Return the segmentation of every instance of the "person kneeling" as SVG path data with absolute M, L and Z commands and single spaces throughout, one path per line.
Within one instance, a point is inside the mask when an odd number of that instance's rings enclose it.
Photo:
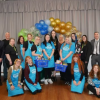
M 10 66 L 9 71 L 8 69 L 8 74 L 7 83 L 8 95 L 9 97 L 12 96 L 23 94 L 24 94 L 21 84 L 20 85 L 21 81 L 22 69 L 20 65 L 21 64 L 21 60 L 20 59 L 16 59 L 14 63 L 14 65 Z
M 74 54 L 72 59 L 71 68 L 72 79 L 71 88 L 72 93 L 73 92 L 82 93 L 84 88 L 85 80 L 84 73 L 84 69 L 82 61 L 80 59 L 78 54 Z
M 98 65 L 94 65 L 91 70 L 89 74 L 88 82 L 87 89 L 93 93 L 93 94 L 99 98 L 100 98 L 100 67 Z
M 27 87 L 31 92 L 33 94 L 35 94 L 42 91 L 41 87 L 38 81 L 38 75 L 37 68 L 35 64 L 33 64 L 32 59 L 30 56 L 27 56 L 25 59 L 25 68 L 24 73 L 25 79 L 25 83 Z

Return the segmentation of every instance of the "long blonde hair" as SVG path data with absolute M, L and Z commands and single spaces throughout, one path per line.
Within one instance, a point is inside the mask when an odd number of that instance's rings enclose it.
M 70 44 L 69 47 L 70 48 L 72 44 L 71 39 L 71 37 L 70 36 L 66 36 L 65 40 L 67 38 L 68 38 L 70 43 L 68 44 Z M 63 47 L 66 45 L 65 41 Z

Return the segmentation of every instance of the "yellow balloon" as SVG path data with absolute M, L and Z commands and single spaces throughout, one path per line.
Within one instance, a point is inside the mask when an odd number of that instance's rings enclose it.
M 54 18 L 52 17 L 48 19 L 52 22 L 53 20 L 54 22 Z
M 67 24 L 66 23 L 65 28 L 68 32 L 69 31 L 71 30 L 72 26 Z
M 71 32 L 66 32 L 66 36 L 71 36 Z
M 65 22 L 60 22 L 60 26 L 59 24 L 60 28 L 63 28 L 64 30 L 65 26 Z
M 52 27 L 55 27 L 56 26 L 56 22 L 54 21 L 52 21 L 51 24 Z
M 55 32 L 59 33 L 60 32 L 60 28 L 57 26 L 55 27 L 54 28 Z
M 72 30 L 76 31 L 78 29 L 74 26 L 73 25 Z
M 71 25 L 72 27 L 72 23 L 70 22 L 65 23 L 68 25 Z
M 55 19 L 56 24 L 59 25 L 61 21 L 59 20 L 61 19 Z
M 82 38 L 80 38 L 77 40 L 81 43 L 82 42 Z
M 66 30 L 65 29 L 61 29 L 60 32 L 61 34 L 65 34 L 66 32 Z

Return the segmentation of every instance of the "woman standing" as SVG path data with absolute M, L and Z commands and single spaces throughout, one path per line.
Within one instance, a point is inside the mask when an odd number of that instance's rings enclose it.
M 58 40 L 56 34 L 57 33 L 53 30 L 52 32 L 51 30 L 50 39 L 54 44 L 55 48 L 54 55 L 54 61 L 57 62 L 55 61 L 59 59 L 58 44 Z M 56 77 L 56 72 L 54 68 L 53 68 L 52 72 L 53 70 L 53 74 L 52 78 L 55 82 L 56 78 L 55 75 Z
M 75 53 L 77 53 L 81 58 L 81 43 L 78 42 L 77 38 L 76 33 L 72 33 L 71 35 L 72 43 L 76 44 L 75 45 Z
M 61 33 L 58 38 L 58 49 L 57 47 L 58 51 L 58 55 L 60 58 L 60 50 L 61 46 L 64 42 L 64 37 Z M 65 75 L 64 77 L 64 72 L 60 72 L 61 80 L 66 80 L 64 79 Z
M 30 56 L 27 56 L 25 59 L 25 68 L 24 73 L 25 79 L 25 83 L 28 88 L 31 92 L 33 94 L 37 94 L 35 93 L 41 92 L 42 89 L 41 88 L 40 84 L 38 82 L 38 76 L 37 67 L 34 65 Z
M 71 65 L 72 57 L 75 51 L 75 45 L 71 43 L 71 37 L 68 37 L 68 35 L 65 39 L 65 43 L 62 44 L 60 50 L 60 57 L 61 61 L 68 64 L 68 66 L 66 70 L 64 78 L 66 78 L 66 83 L 64 83 L 70 85 L 71 83 Z
M 42 58 L 43 57 L 42 50 L 40 43 L 40 38 L 41 37 L 37 36 L 36 35 L 34 43 L 31 49 L 32 53 L 32 59 L 34 64 L 35 64 L 35 60 L 39 57 Z M 37 67 L 37 69 L 39 76 L 39 82 L 42 86 L 41 79 L 40 76 L 41 78 L 41 73 L 43 69 L 44 68 L 41 68 Z
M 83 35 L 82 38 L 81 49 L 82 47 L 81 52 L 81 59 L 84 63 L 85 67 L 84 71 L 85 69 L 85 79 L 87 83 L 88 71 L 88 67 L 87 69 L 89 58 L 92 52 L 91 53 L 92 48 L 91 43 L 87 40 L 87 36 L 85 35 Z
M 74 54 L 72 59 L 71 68 L 72 79 L 71 88 L 72 93 L 73 92 L 82 93 L 84 88 L 85 81 L 84 72 L 84 67 L 82 61 L 80 59 L 78 54 Z
M 6 48 L 5 52 L 6 58 L 6 64 L 8 69 L 12 64 L 13 66 L 15 59 L 19 58 L 18 57 L 18 53 L 17 50 L 15 46 L 15 39 L 11 38 L 9 42 L 9 44 Z
M 22 69 L 20 65 L 21 64 L 21 60 L 20 59 L 16 59 L 14 63 L 15 64 L 11 66 L 8 71 L 7 85 L 8 92 L 8 96 L 13 96 L 17 95 L 24 94 L 21 84 L 21 79 Z
M 91 70 L 89 74 L 88 82 L 87 89 L 93 93 L 96 97 L 100 98 L 100 67 L 98 65 L 94 65 Z
M 24 62 L 23 51 L 22 53 L 23 50 L 24 38 L 23 36 L 19 36 L 17 44 L 18 55 L 21 60 L 22 72 L 22 77 L 21 81 L 23 84 L 24 76 L 24 72 L 25 66 Z
M 43 56 L 44 58 L 49 60 L 48 65 L 48 67 L 44 68 L 45 79 L 44 83 L 47 84 L 48 84 L 48 82 L 51 84 L 53 84 L 53 80 L 52 82 L 51 77 L 52 68 L 54 68 L 54 52 L 55 48 L 54 43 L 50 41 L 50 35 L 48 34 L 46 34 L 44 38 L 44 40 L 42 44 L 43 54 Z
M 28 56 L 32 57 L 31 50 L 32 44 L 33 46 L 32 38 L 32 34 L 30 32 L 27 36 L 28 41 L 24 42 L 23 47 L 23 56 L 25 61 L 26 56 Z

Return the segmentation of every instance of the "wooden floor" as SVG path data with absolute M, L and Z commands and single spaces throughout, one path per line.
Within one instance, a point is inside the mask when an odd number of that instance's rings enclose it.
M 70 86 L 65 85 L 63 81 L 59 80 L 61 79 L 59 77 L 57 80 L 57 82 L 56 82 L 52 85 L 43 85 L 42 88 L 42 92 L 35 95 L 33 95 L 28 91 L 24 91 L 26 92 L 22 95 L 13 97 L 8 97 L 8 94 L 6 88 L 6 81 L 5 83 L 4 81 L 2 86 L 0 86 L 0 100 L 100 100 L 93 95 L 89 95 L 88 92 L 88 90 L 86 88 L 86 84 L 85 87 L 84 92 L 82 94 L 72 93 L 70 90 Z

